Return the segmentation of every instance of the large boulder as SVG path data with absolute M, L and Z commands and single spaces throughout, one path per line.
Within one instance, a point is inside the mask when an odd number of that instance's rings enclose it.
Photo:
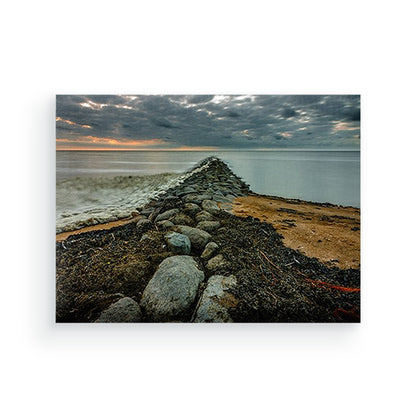
M 229 322 L 233 322 L 233 321 L 229 313 L 229 308 L 237 306 L 238 301 L 230 291 L 230 290 L 236 286 L 236 278 L 233 276 L 228 276 L 214 275 L 209 278 L 207 286 L 204 291 L 199 302 L 195 315 L 194 322 L 216 323 Z
M 198 291 L 198 286 L 204 279 L 204 273 L 199 269 L 195 260 L 187 255 L 170 257 L 161 262 L 157 270 L 145 289 L 140 304 L 148 320 L 155 322 L 165 322 L 180 319 L 183 314 L 187 312 L 194 302 Z
M 185 235 L 189 237 L 192 247 L 198 251 L 202 251 L 206 245 L 211 239 L 211 235 L 205 231 L 199 229 L 184 225 L 179 225 L 175 227 L 174 226 L 173 230 Z
M 99 317 L 95 322 L 100 323 L 120 323 L 125 322 L 129 323 L 134 322 L 140 322 L 142 317 L 141 310 L 137 302 L 129 297 L 125 297 L 112 304 L 105 310 L 101 313 Z
M 190 253 L 191 247 L 191 243 L 189 237 L 183 234 L 178 233 L 174 232 L 169 232 L 165 237 L 165 238 L 170 249 L 173 253 L 178 254 L 184 254 L 186 255 Z

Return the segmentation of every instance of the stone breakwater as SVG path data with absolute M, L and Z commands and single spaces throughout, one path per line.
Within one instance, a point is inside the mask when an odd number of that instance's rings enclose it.
M 360 271 L 353 269 L 344 270 L 327 266 L 284 245 L 282 241 L 283 237 L 271 224 L 250 216 L 239 217 L 228 212 L 235 198 L 249 195 L 249 186 L 232 172 L 226 163 L 215 157 L 210 157 L 182 176 L 181 181 L 136 210 L 130 222 L 110 229 L 88 231 L 56 242 L 56 318 L 58 322 L 342 322 L 359 320 L 360 300 Z
M 136 224 L 137 229 L 142 232 L 141 241 L 151 240 L 152 236 L 144 231 L 154 228 L 163 231 L 167 247 L 174 255 L 162 261 L 146 287 L 139 303 L 127 297 L 122 298 L 103 311 L 96 322 L 138 322 L 143 320 L 153 322 L 166 322 L 179 320 L 192 312 L 191 322 L 233 322 L 228 312 L 228 307 L 236 304 L 237 300 L 229 290 L 236 285 L 235 277 L 215 273 L 220 272 L 226 262 L 222 254 L 219 245 L 214 242 L 210 233 L 221 227 L 221 222 L 216 216 L 222 210 L 228 209 L 236 197 L 247 195 L 250 187 L 236 176 L 224 162 L 217 158 L 211 157 L 202 161 L 185 175 L 185 180 L 168 190 L 157 199 L 153 200 L 141 209 Z M 212 275 L 207 280 L 204 270 L 208 270 Z M 200 286 L 204 282 L 205 289 L 200 292 Z

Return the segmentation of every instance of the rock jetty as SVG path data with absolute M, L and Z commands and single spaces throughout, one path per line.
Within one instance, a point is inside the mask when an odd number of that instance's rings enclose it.
M 330 293 L 323 286 L 311 284 L 308 280 L 319 280 L 335 287 L 344 284 L 359 286 L 359 273 L 349 270 L 329 269 L 314 259 L 310 259 L 282 245 L 282 237 L 271 225 L 250 217 L 240 218 L 228 213 L 235 198 L 249 195 L 250 187 L 221 160 L 210 156 L 185 174 L 182 181 L 143 207 L 138 207 L 132 223 L 112 229 L 71 236 L 65 243 L 57 243 L 57 321 L 62 322 L 267 322 L 334 322 L 343 314 L 333 312 L 339 309 L 346 310 L 349 318 L 355 320 L 359 308 L 359 292 Z

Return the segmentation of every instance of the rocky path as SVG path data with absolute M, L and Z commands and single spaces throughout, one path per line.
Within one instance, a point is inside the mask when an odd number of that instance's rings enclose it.
M 226 211 L 235 198 L 248 195 L 250 188 L 219 159 L 213 157 L 204 160 L 193 169 L 184 181 L 141 209 L 134 222 L 116 228 L 72 236 L 64 242 L 57 242 L 57 321 L 64 322 L 265 322 L 326 322 L 359 320 L 359 271 L 328 268 L 317 261 L 283 246 L 282 237 L 270 225 L 251 218 L 238 218 Z

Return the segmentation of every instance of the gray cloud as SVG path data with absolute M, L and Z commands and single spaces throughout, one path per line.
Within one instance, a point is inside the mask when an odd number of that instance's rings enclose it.
M 163 148 L 177 148 L 183 146 L 216 146 L 222 148 L 272 148 L 276 147 L 333 148 L 359 148 L 360 120 L 360 97 L 351 95 L 262 95 L 258 96 L 170 95 L 125 96 L 105 95 L 58 95 L 56 103 L 57 128 L 57 137 L 80 147 L 88 146 L 88 138 L 103 138 L 127 145 L 133 141 L 139 141 Z M 149 141 L 158 139 L 157 145 Z

